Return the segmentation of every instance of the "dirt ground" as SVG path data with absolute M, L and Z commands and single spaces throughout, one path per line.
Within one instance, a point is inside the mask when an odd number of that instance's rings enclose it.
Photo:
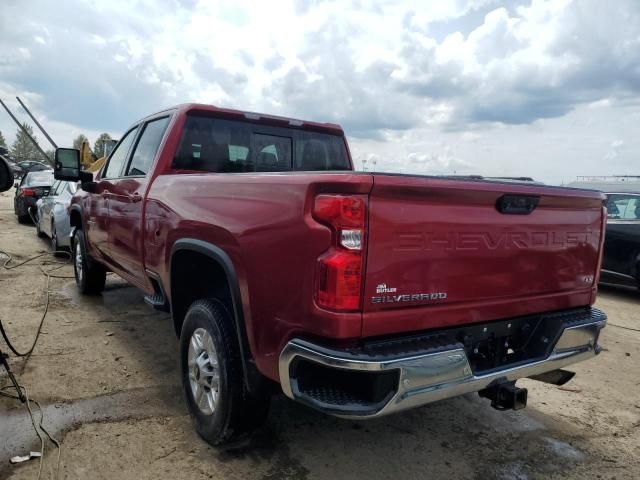
M 319 479 L 456 478 L 484 479 L 591 478 L 640 479 L 640 293 L 602 287 L 597 305 L 608 314 L 610 323 L 600 339 L 605 349 L 599 357 L 573 367 L 578 376 L 567 385 L 572 392 L 529 380 L 519 382 L 529 389 L 529 407 L 523 411 L 502 413 L 491 409 L 487 401 L 471 394 L 379 420 L 359 422 L 341 420 L 318 414 L 283 397 L 276 398 L 266 427 L 249 443 L 222 450 L 211 448 L 194 433 L 182 401 L 177 364 L 177 343 L 169 316 L 146 307 L 139 292 L 111 274 L 104 295 L 94 298 L 79 298 L 72 278 L 51 279 L 49 312 L 37 348 L 27 363 L 11 355 L 11 365 L 29 392 L 45 409 L 44 423 L 62 442 L 60 479 L 156 479 L 160 478 L 269 479 Z M 30 344 L 44 307 L 46 280 L 40 270 L 58 266 L 45 258 L 14 270 L 0 270 L 0 318 L 20 349 Z M 0 479 L 36 479 L 39 463 L 35 460 L 16 466 L 9 465 L 8 458 L 40 447 L 28 417 L 18 401 L 0 397 Z M 48 242 L 36 237 L 34 226 L 18 225 L 12 209 L 12 192 L 0 194 L 0 250 L 10 252 L 17 261 L 48 250 Z M 48 444 L 43 478 L 52 478 L 57 452 Z M 71 277 L 72 269 L 68 264 L 54 273 Z M 0 370 L 0 387 L 8 385 L 8 377 Z

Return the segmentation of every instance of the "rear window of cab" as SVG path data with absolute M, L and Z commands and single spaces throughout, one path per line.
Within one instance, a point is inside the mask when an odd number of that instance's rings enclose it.
M 188 115 L 172 166 L 175 169 L 230 173 L 250 172 L 311 171 L 350 170 L 350 164 L 343 136 L 280 127 L 264 126 L 259 124 L 202 116 Z

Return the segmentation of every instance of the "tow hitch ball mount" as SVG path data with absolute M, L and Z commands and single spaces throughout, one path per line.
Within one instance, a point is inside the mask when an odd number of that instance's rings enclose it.
M 481 397 L 491 399 L 491 406 L 496 409 L 501 411 L 508 410 L 519 410 L 525 408 L 527 403 L 527 389 L 516 387 L 515 382 L 508 382 L 489 387 L 478 392 Z

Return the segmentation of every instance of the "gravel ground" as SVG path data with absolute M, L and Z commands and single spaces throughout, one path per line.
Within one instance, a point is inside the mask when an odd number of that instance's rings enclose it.
M 567 385 L 572 392 L 529 380 L 519 382 L 529 389 L 529 407 L 523 411 L 502 413 L 492 410 L 487 402 L 471 394 L 386 418 L 364 422 L 345 421 L 321 415 L 282 397 L 276 398 L 267 424 L 251 441 L 225 450 L 213 449 L 195 435 L 181 397 L 177 364 L 177 343 L 169 316 L 152 310 L 144 304 L 141 293 L 111 274 L 104 295 L 92 299 L 77 296 L 73 280 L 66 278 L 51 279 L 49 311 L 38 346 L 28 362 L 11 357 L 11 363 L 20 380 L 45 408 L 45 423 L 62 442 L 60 479 L 155 479 L 159 478 L 300 479 L 472 478 L 491 479 L 582 478 L 640 479 L 640 293 L 602 287 L 597 305 L 609 315 L 610 325 L 604 330 L 601 341 L 605 349 L 598 358 L 573 367 L 578 376 Z M 17 345 L 23 350 L 31 341 L 44 307 L 46 279 L 39 270 L 57 267 L 47 257 L 17 270 L 0 270 L 0 317 Z M 40 446 L 20 403 L 0 397 L 0 478 L 31 479 L 38 475 L 37 460 L 10 467 L 7 458 Z M 18 225 L 12 210 L 12 193 L 0 194 L 0 249 L 10 252 L 17 261 L 48 250 L 48 243 L 36 237 L 34 226 Z M 56 450 L 47 445 L 43 478 L 54 478 Z M 56 271 L 57 275 L 72 276 L 70 265 Z M 9 384 L 6 375 L 0 371 L 0 387 Z

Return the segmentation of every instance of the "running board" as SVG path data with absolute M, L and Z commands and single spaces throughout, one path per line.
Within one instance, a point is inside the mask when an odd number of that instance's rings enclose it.
M 170 305 L 162 287 L 162 284 L 159 276 L 153 272 L 146 270 L 147 274 L 152 285 L 155 293 L 148 295 L 144 295 L 144 302 L 153 307 L 154 309 L 166 312 L 170 312 Z

